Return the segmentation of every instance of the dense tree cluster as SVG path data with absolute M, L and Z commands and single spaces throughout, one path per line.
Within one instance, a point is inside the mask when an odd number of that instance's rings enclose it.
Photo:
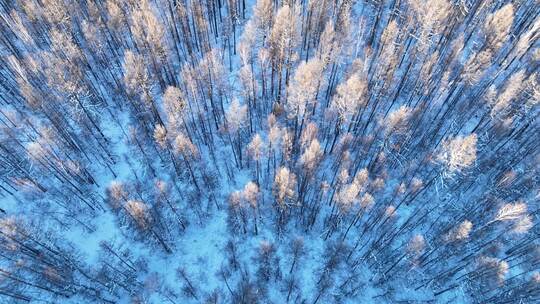
M 0 303 L 356 303 L 534 303 L 540 301 L 540 105 L 540 7 L 537 0 L 411 0 L 399 1 L 335 0 L 0 0 Z

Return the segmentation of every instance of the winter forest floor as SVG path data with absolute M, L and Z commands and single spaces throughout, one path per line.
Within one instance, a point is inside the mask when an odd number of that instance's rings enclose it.
M 540 7 L 537 0 L 501 1 L 398 0 L 380 1 L 342 0 L 105 0 L 0 0 L 0 303 L 507 303 L 540 303 L 540 106 L 540 41 Z

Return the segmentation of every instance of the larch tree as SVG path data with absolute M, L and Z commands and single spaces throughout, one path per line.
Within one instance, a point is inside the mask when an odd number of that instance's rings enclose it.
M 225 115 L 225 126 L 224 124 L 225 131 L 228 137 L 235 160 L 237 166 L 241 168 L 242 166 L 242 153 L 241 149 L 242 143 L 242 137 L 241 133 L 242 129 L 245 125 L 247 118 L 247 105 L 240 105 L 238 99 L 233 99 Z
M 511 76 L 508 80 L 504 89 L 500 93 L 497 97 L 495 97 L 491 106 L 492 106 L 491 113 L 490 111 L 491 116 L 504 116 L 504 113 L 508 108 L 511 104 L 512 100 L 519 96 L 523 85 L 525 76 L 523 70 L 521 70 Z
M 296 60 L 296 49 L 299 44 L 300 26 L 300 6 L 291 7 L 287 4 L 278 9 L 274 21 L 269 37 L 269 42 L 272 66 L 271 89 L 272 93 L 276 96 L 278 103 L 281 99 L 282 89 L 287 86 L 291 66 Z M 276 89 L 274 80 L 277 78 L 277 87 Z M 285 75 L 282 74 L 285 70 Z
M 255 134 L 252 139 L 248 145 L 247 149 L 249 157 L 256 163 L 256 176 L 257 184 L 259 184 L 260 173 L 261 169 L 261 163 L 262 157 L 266 154 L 264 153 L 265 147 L 265 145 L 260 135 L 259 134 Z
M 256 27 L 260 32 L 259 36 L 262 36 L 262 45 L 264 45 L 267 36 L 270 29 L 272 25 L 273 17 L 273 1 L 269 0 L 258 0 L 253 8 L 253 17 Z
M 258 228 L 257 224 L 258 220 L 259 200 L 260 195 L 259 188 L 256 184 L 252 182 L 248 182 L 244 187 L 242 194 L 243 198 L 247 201 L 252 210 L 253 215 L 254 231 L 257 236 L 258 233 Z
M 284 228 L 283 226 L 286 220 L 286 213 L 290 207 L 297 193 L 296 192 L 297 182 L 296 175 L 290 171 L 287 167 L 280 167 L 277 171 L 275 175 L 273 186 L 273 194 L 276 200 L 276 204 L 277 210 L 279 214 L 278 223 L 280 230 Z
M 488 15 L 486 18 L 483 29 L 485 33 L 486 37 L 486 47 L 496 52 L 499 50 L 506 40 L 514 19 L 514 8 L 512 3 L 508 3 L 496 11 Z
M 296 70 L 293 80 L 287 89 L 286 109 L 288 117 L 294 120 L 294 129 L 297 137 L 301 133 L 305 123 L 315 112 L 317 104 L 317 97 L 319 88 L 324 80 L 323 73 L 323 67 L 322 63 L 319 59 L 315 58 L 303 63 L 302 61 Z
M 165 92 L 162 97 L 165 109 L 167 116 L 167 120 L 170 128 L 176 132 L 180 130 L 188 130 L 184 117 L 185 113 L 187 104 L 186 103 L 185 97 L 180 89 L 176 87 L 170 86 L 166 88 Z
M 437 156 L 437 160 L 444 166 L 445 174 L 450 176 L 454 174 L 462 171 L 473 164 L 475 162 L 477 153 L 477 134 L 472 134 L 465 137 L 462 136 L 458 136 L 452 139 L 449 139 L 443 142 L 441 150 Z

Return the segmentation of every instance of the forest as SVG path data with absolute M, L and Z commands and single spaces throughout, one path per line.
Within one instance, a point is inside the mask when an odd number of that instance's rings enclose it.
M 540 303 L 540 0 L 0 0 L 0 303 L 206 304 L 445 303 Z

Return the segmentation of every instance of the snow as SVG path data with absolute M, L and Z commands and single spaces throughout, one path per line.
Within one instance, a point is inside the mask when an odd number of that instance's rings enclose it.
M 235 290 L 245 270 L 251 281 L 256 281 L 261 244 L 268 242 L 275 246 L 280 265 L 272 265 L 274 269 L 281 269 L 281 279 L 268 283 L 268 294 L 258 290 L 266 303 L 284 303 L 287 292 L 283 278 L 288 278 L 292 261 L 290 251 L 294 237 L 303 237 L 305 253 L 298 260 L 293 274 L 298 280 L 299 297 L 288 302 L 313 303 L 319 292 L 318 284 L 331 251 L 326 246 L 342 240 L 348 248 L 336 253 L 347 255 L 358 239 L 359 248 L 351 253 L 351 259 L 341 259 L 331 277 L 330 285 L 317 303 L 467 303 L 471 301 L 465 283 L 438 296 L 433 294 L 447 286 L 433 281 L 419 287 L 433 275 L 414 264 L 414 259 L 408 256 L 389 268 L 393 261 L 402 255 L 413 235 L 425 235 L 426 250 L 439 260 L 440 234 L 459 217 L 475 216 L 482 204 L 487 204 L 497 193 L 489 189 L 484 193 L 469 187 L 494 184 L 495 177 L 478 169 L 479 163 L 489 161 L 490 143 L 494 127 L 480 129 L 479 139 L 478 152 L 480 156 L 470 170 L 450 177 L 438 172 L 438 163 L 430 160 L 444 139 L 461 134 L 466 135 L 476 130 L 482 118 L 483 106 L 462 115 L 462 108 L 477 102 L 479 92 L 474 91 L 461 94 L 466 85 L 458 85 L 456 91 L 441 91 L 424 96 L 416 89 L 418 66 L 405 70 L 408 64 L 424 57 L 420 55 L 402 54 L 406 57 L 393 76 L 404 81 L 406 89 L 398 97 L 393 88 L 386 96 L 377 96 L 388 102 L 370 104 L 361 113 L 362 124 L 369 118 L 370 123 L 355 135 L 374 138 L 374 143 L 358 144 L 368 154 L 378 151 L 388 153 L 391 166 L 370 177 L 369 190 L 376 198 L 374 205 L 344 238 L 343 232 L 349 225 L 352 217 L 342 214 L 335 233 L 328 237 L 329 224 L 324 222 L 332 212 L 337 212 L 326 197 L 320 201 L 321 209 L 314 226 L 307 229 L 296 222 L 289 224 L 281 235 L 276 232 L 276 202 L 272 194 L 272 174 L 262 177 L 259 187 L 262 192 L 258 207 L 258 234 L 254 235 L 250 208 L 246 234 L 228 231 L 228 196 L 255 179 L 253 164 L 236 169 L 230 143 L 214 129 L 211 135 L 215 147 L 199 145 L 200 160 L 196 164 L 198 170 L 214 174 L 217 180 L 214 189 L 197 192 L 189 179 L 176 176 L 167 161 L 161 161 L 158 153 L 151 152 L 150 166 L 157 172 L 155 178 L 149 173 L 134 144 L 130 142 L 130 127 L 135 125 L 133 111 L 128 104 L 116 105 L 113 96 L 102 96 L 108 100 L 109 108 L 100 113 L 100 126 L 108 141 L 107 147 L 114 160 L 110 170 L 101 163 L 89 161 L 88 167 L 97 183 L 83 190 L 98 197 L 105 210 L 76 215 L 83 225 L 67 217 L 60 223 L 41 214 L 40 206 L 57 204 L 46 194 L 32 196 L 24 190 L 0 197 L 0 206 L 9 215 L 35 217 L 44 233 L 57 233 L 65 242 L 74 244 L 83 257 L 81 261 L 95 271 L 103 261 L 100 243 L 107 241 L 122 245 L 132 253 L 134 260 L 144 260 L 146 266 L 137 266 L 137 284 L 141 285 L 140 295 L 149 303 L 166 303 L 163 288 L 170 288 L 177 293 L 176 303 L 200 303 L 214 291 L 220 291 L 220 303 L 230 296 L 220 272 L 228 263 L 227 243 L 231 241 L 237 246 L 240 269 L 232 272 L 228 282 Z M 158 179 L 177 186 L 171 199 L 188 222 L 187 229 L 181 231 L 176 225 L 166 242 L 174 249 L 168 255 L 151 236 L 141 236 L 129 221 L 115 213 L 105 200 L 108 187 L 115 182 L 134 186 L 140 178 L 142 191 L 129 186 L 129 197 L 152 198 L 150 188 Z M 403 105 L 416 106 L 424 98 L 428 99 L 423 117 L 427 131 L 418 138 L 407 138 L 410 146 L 431 137 L 437 145 L 423 151 L 400 151 L 394 154 L 382 131 L 389 113 Z M 332 183 L 331 193 L 337 189 L 337 155 L 326 154 L 313 179 L 308 181 L 309 187 L 317 190 L 322 180 Z M 353 20 L 353 24 L 365 27 L 399 18 L 398 12 L 389 12 L 391 3 L 384 3 L 384 14 L 375 22 L 376 11 L 371 2 L 360 2 L 354 8 L 354 12 L 368 18 L 363 23 Z M 350 151 L 353 162 L 343 166 L 352 175 L 364 167 L 374 168 L 377 155 L 360 156 L 364 151 Z M 406 177 L 410 179 L 417 176 L 427 176 L 430 184 L 417 193 L 398 194 L 396 190 Z M 242 106 L 247 103 L 238 84 L 240 59 L 237 53 L 232 60 L 233 70 L 226 75 L 232 86 L 230 96 L 239 97 Z M 181 291 L 185 283 L 177 274 L 177 269 L 185 269 L 188 277 L 196 283 L 198 298 L 194 299 Z M 512 69 L 500 73 L 494 65 L 485 75 L 497 74 L 491 79 L 481 79 L 500 88 Z M 366 31 L 356 28 L 359 34 L 353 52 L 361 57 L 367 54 Z M 268 141 L 265 119 L 261 120 L 252 134 L 245 134 L 243 150 L 254 134 L 259 133 L 264 142 Z M 462 246 L 454 252 L 447 252 L 440 264 L 448 267 L 459 264 Z M 150 91 L 162 120 L 166 116 L 157 83 Z M 337 81 L 343 81 L 354 57 L 338 63 Z M 328 132 L 333 126 L 324 129 L 323 125 L 334 123 L 318 111 L 311 119 L 320 123 L 321 132 Z M 468 43 L 457 61 L 462 65 L 474 51 L 472 43 Z M 512 277 L 528 270 L 515 261 L 506 277 Z M 537 218 L 537 197 L 530 193 L 514 196 L 532 201 Z M 383 177 L 385 184 L 382 190 L 375 190 L 372 178 Z M 396 207 L 396 217 L 389 218 L 382 215 L 388 206 Z M 513 169 L 519 169 L 521 174 L 534 171 L 521 161 Z M 77 295 L 65 303 L 89 303 L 87 299 Z M 384 81 L 375 79 L 371 89 L 378 94 Z M 302 172 L 301 165 L 281 161 L 295 172 Z M 118 303 L 132 303 L 131 295 L 122 293 Z M 97 84 L 103 95 L 115 92 L 103 84 Z M 457 272 L 456 276 L 464 276 L 472 269 L 470 265 Z M 50 177 L 49 181 L 64 190 L 63 182 Z M 475 221 L 473 232 L 482 226 L 483 217 Z M 110 73 L 122 75 L 121 67 L 112 67 Z M 497 242 L 523 240 L 517 236 L 513 239 L 499 238 Z M 407 168 L 400 160 L 408 158 L 413 165 Z M 159 279 L 158 287 L 150 286 L 155 275 Z M 323 135 L 319 134 L 322 148 L 328 144 Z M 152 151 L 152 143 L 144 142 L 144 149 Z M 225 67 L 228 68 L 228 54 L 223 50 Z M 238 42 L 243 28 L 241 23 L 236 33 Z M 226 167 L 233 167 L 232 178 L 227 175 Z M 45 123 L 46 119 L 36 118 L 36 126 Z M 316 195 L 314 190 L 308 196 L 308 204 Z M 375 38 L 385 29 L 378 25 Z M 277 122 L 284 126 L 286 118 L 280 117 Z M 373 65 L 367 60 L 364 73 Z M 247 0 L 249 7 L 254 6 L 255 0 Z M 182 174 L 188 175 L 186 167 L 181 167 Z M 451 116 L 451 120 L 440 120 L 445 115 Z M 262 160 L 262 170 L 266 167 L 266 160 Z M 428 222 L 415 225 L 427 217 Z M 209 150 L 214 149 L 215 161 Z M 260 71 L 255 67 L 254 74 L 259 75 Z M 226 110 L 231 101 L 225 100 Z M 387 278 L 385 271 L 393 270 Z M 376 38 L 372 48 L 378 47 Z M 173 65 L 180 70 L 180 62 Z M 26 139 L 30 145 L 35 139 Z M 41 170 L 37 165 L 31 170 Z

